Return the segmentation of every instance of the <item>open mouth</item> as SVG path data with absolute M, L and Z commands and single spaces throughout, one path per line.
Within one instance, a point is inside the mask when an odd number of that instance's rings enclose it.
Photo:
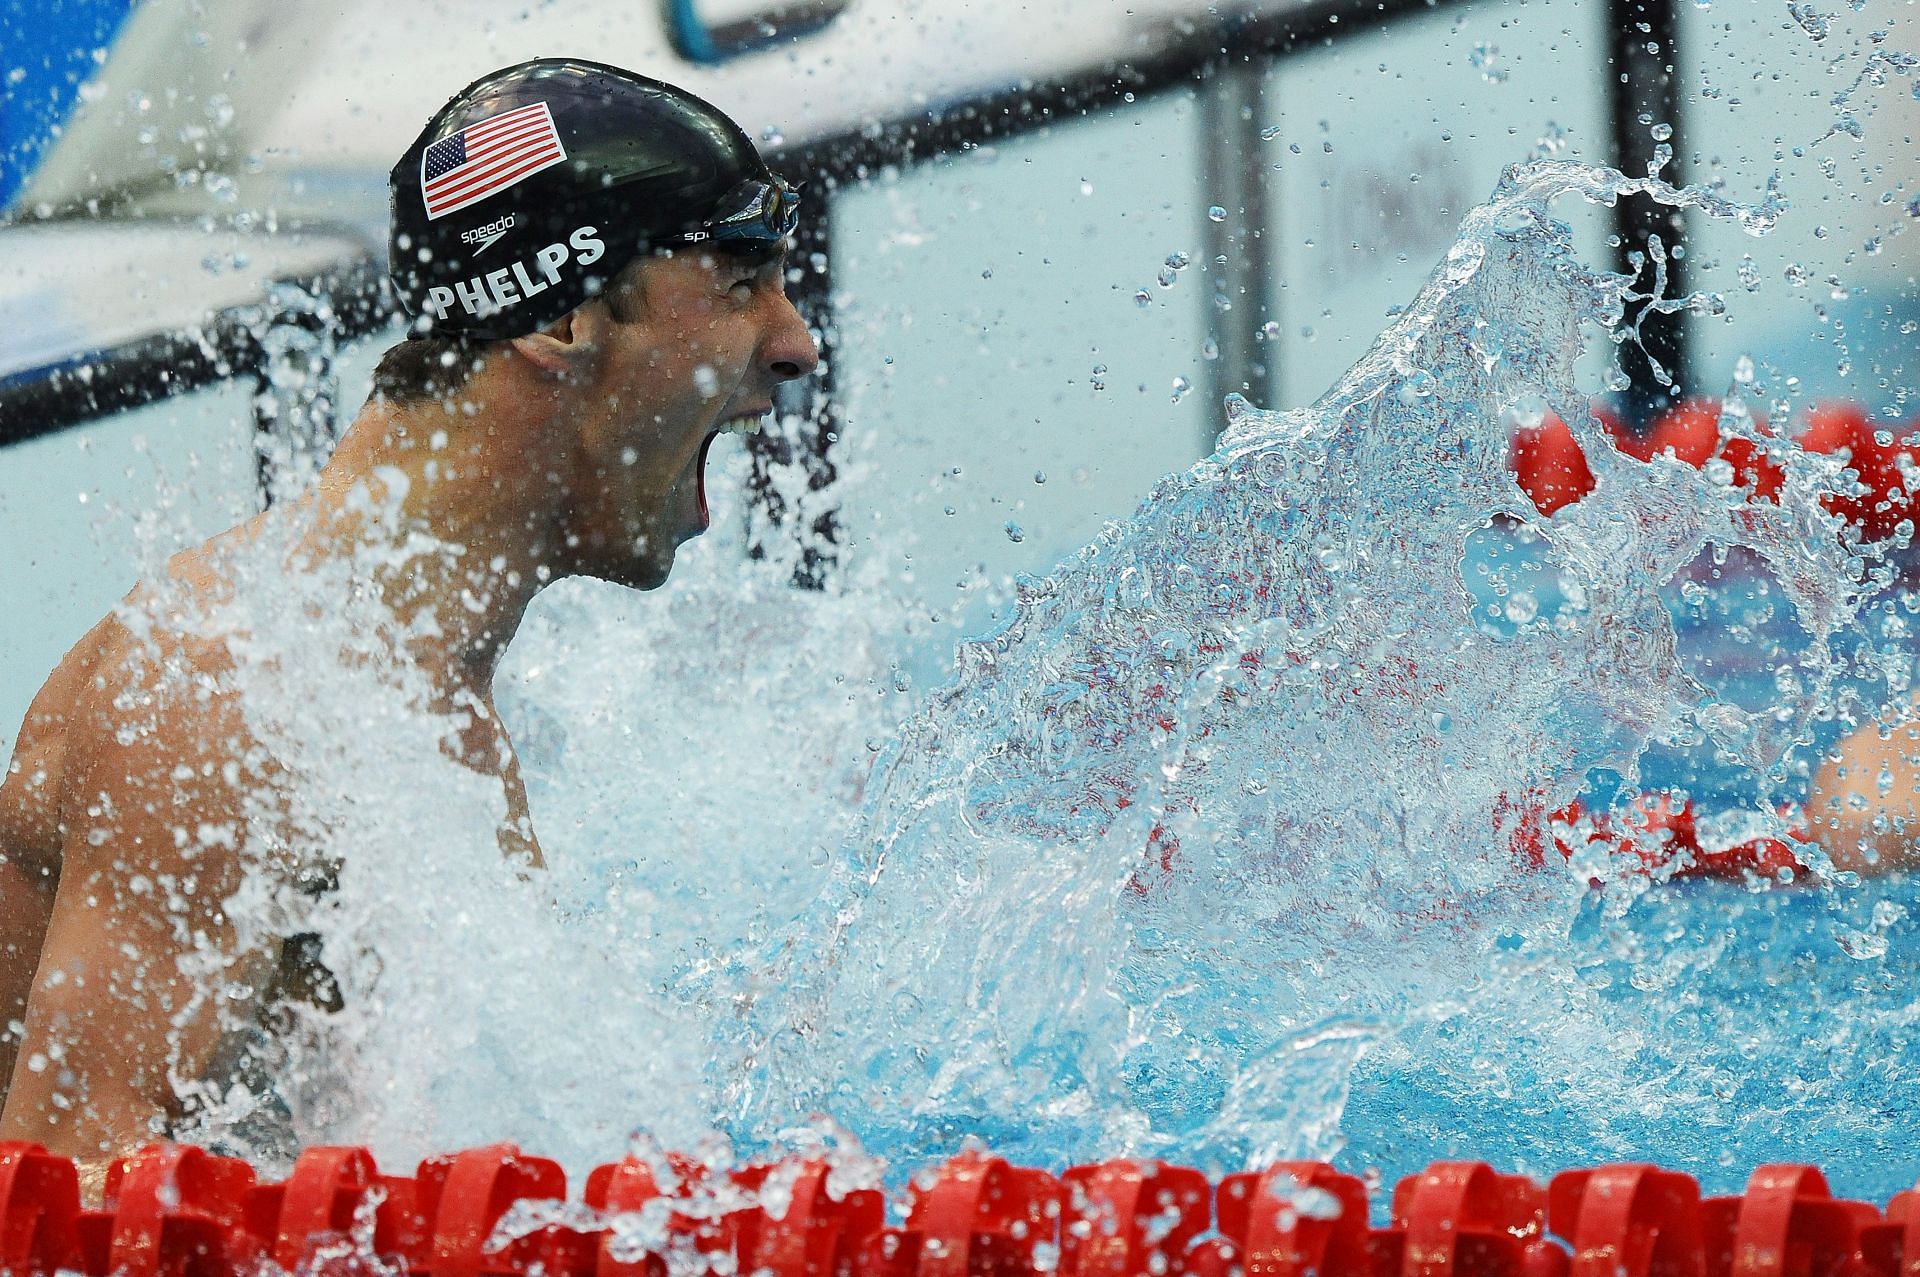
M 710 512 L 705 480 L 705 468 L 709 452 L 720 431 L 709 434 L 702 443 L 695 466 L 697 501 L 697 509 L 701 530 L 704 531 L 710 524 Z
M 744 435 L 751 435 L 759 433 L 771 411 L 771 407 L 744 411 L 726 419 L 718 428 L 718 433 Z
M 760 433 L 771 408 L 737 414 L 723 422 L 703 440 L 696 463 L 697 507 L 702 531 L 710 525 L 710 511 L 705 479 L 705 470 L 709 452 L 716 439 L 725 434 L 746 436 Z

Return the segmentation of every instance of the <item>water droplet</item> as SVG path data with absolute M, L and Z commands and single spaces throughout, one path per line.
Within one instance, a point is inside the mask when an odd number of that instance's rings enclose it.
M 1735 361 L 1732 374 L 1734 381 L 1742 386 L 1751 385 L 1755 377 L 1755 366 L 1752 357 L 1747 354 L 1742 354 Z
M 693 381 L 696 391 L 704 398 L 711 399 L 718 395 L 718 378 L 715 369 L 709 365 L 701 364 L 693 370 Z
M 1210 221 L 1216 223 L 1221 223 L 1225 221 L 1227 217 L 1227 212 L 1225 208 L 1218 205 L 1209 207 L 1207 215 Z
M 1092 183 L 1083 180 L 1080 185 L 1080 194 L 1084 197 L 1093 195 L 1094 189 Z
M 1145 289 L 1139 289 L 1134 295 L 1134 300 L 1137 307 L 1145 308 L 1151 304 L 1152 298 L 1151 294 Z
M 1172 391 L 1171 402 L 1178 404 L 1191 391 L 1192 385 L 1189 379 L 1184 376 L 1176 376 L 1172 382 Z
M 1203 358 L 1209 361 L 1217 360 L 1220 352 L 1217 341 L 1210 335 L 1203 344 L 1202 351 Z
M 1662 122 L 1652 126 L 1650 133 L 1652 138 L 1656 141 L 1663 142 L 1668 141 L 1672 138 L 1673 130 L 1670 124 Z
M 1262 141 L 1270 141 L 1275 139 L 1283 130 L 1283 126 L 1275 125 L 1262 129 L 1260 136 Z
M 1469 56 L 1469 62 L 1489 83 L 1499 83 L 1507 80 L 1509 73 L 1507 69 L 1501 62 L 1497 45 L 1483 42 L 1475 45 Z
M 1037 485 L 1044 485 L 1047 481 L 1047 474 L 1043 471 L 1036 471 L 1033 477 L 1033 482 Z
M 761 140 L 768 145 L 777 147 L 784 144 L 785 140 L 784 133 L 779 125 L 767 125 L 761 133 Z
M 1811 272 L 1805 267 L 1798 263 L 1789 263 L 1782 273 L 1790 285 L 1797 288 L 1805 286 L 1812 277 Z
M 1528 158 L 1533 159 L 1551 158 L 1567 148 L 1568 142 L 1566 130 L 1554 121 L 1548 121 L 1543 132 L 1536 141 L 1535 145 Z
M 1831 19 L 1829 15 L 1821 14 L 1809 3 L 1792 3 L 1788 5 L 1788 13 L 1814 41 L 1824 40 L 1829 35 L 1831 27 Z
M 1024 531 L 1018 523 L 1009 521 L 1003 527 L 1009 542 L 1020 543 L 1024 541 Z
M 1263 339 L 1271 341 L 1280 338 L 1281 328 L 1277 321 L 1270 320 L 1261 325 L 1260 335 Z

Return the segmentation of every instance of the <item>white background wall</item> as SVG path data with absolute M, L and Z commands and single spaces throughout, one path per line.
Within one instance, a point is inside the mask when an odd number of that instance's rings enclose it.
M 835 205 L 835 290 L 843 302 L 836 372 L 849 423 L 847 457 L 855 471 L 846 508 L 856 550 L 912 577 L 911 592 L 958 633 L 979 631 L 1015 571 L 1038 575 L 1097 533 L 1103 521 L 1128 515 L 1155 479 L 1210 452 L 1220 410 L 1205 395 L 1203 335 L 1212 290 L 1198 265 L 1206 203 L 1200 196 L 1197 109 L 1184 93 L 948 160 L 937 161 L 841 195 Z M 1168 256 L 1179 253 L 1195 259 L 1169 289 L 1156 282 Z M 1195 386 L 1175 403 L 1177 377 Z
M 1818 41 L 1778 4 L 1722 3 L 1679 5 L 1692 106 L 1675 144 L 1692 181 L 1721 182 L 1739 198 L 1756 201 L 1776 169 L 1790 205 L 1772 234 L 1757 238 L 1730 227 L 1701 227 L 1693 243 L 1694 287 L 1721 291 L 1731 301 L 1728 316 L 1693 321 L 1696 377 L 1705 393 L 1722 392 L 1741 353 L 1776 367 L 1770 390 L 1797 405 L 1824 398 L 1845 398 L 1881 411 L 1884 420 L 1920 423 L 1913 394 L 1920 390 L 1920 287 L 1920 101 L 1914 76 L 1884 75 L 1884 83 L 1859 85 L 1844 106 L 1833 101 L 1855 81 L 1872 51 L 1920 55 L 1920 5 L 1871 0 L 1857 12 L 1851 5 L 1811 5 L 1830 24 Z M 1860 123 L 1861 138 L 1833 129 L 1848 112 Z
M 1557 157 L 1609 162 L 1608 107 L 1596 60 L 1606 41 L 1604 6 L 1586 0 L 1532 0 L 1527 5 L 1477 2 L 1418 17 L 1275 64 L 1267 80 L 1264 163 L 1275 214 L 1274 256 L 1281 346 L 1275 395 L 1281 406 L 1304 406 L 1318 397 L 1362 354 L 1385 325 L 1389 309 L 1408 303 L 1452 244 L 1462 212 L 1488 198 L 1502 170 L 1552 141 Z M 1588 260 L 1604 263 L 1608 212 L 1563 201 L 1556 211 L 1579 228 Z

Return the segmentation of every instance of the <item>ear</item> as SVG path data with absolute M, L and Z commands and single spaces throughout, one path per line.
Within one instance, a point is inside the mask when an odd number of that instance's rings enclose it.
M 570 379 L 582 376 L 599 352 L 604 325 L 594 323 L 590 305 L 574 310 L 535 332 L 510 339 L 514 351 L 543 373 L 555 378 Z

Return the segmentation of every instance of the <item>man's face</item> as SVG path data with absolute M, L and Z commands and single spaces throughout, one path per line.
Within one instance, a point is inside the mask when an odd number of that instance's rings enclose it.
M 638 588 L 657 588 L 671 571 L 676 548 L 709 526 L 703 467 L 711 442 L 725 426 L 756 422 L 770 412 L 775 385 L 813 372 L 819 360 L 812 337 L 784 291 L 784 253 L 752 261 L 694 248 L 643 263 L 640 296 L 608 301 L 625 320 L 611 323 L 589 384 L 581 386 L 576 411 L 581 448 L 567 530 L 582 572 Z

